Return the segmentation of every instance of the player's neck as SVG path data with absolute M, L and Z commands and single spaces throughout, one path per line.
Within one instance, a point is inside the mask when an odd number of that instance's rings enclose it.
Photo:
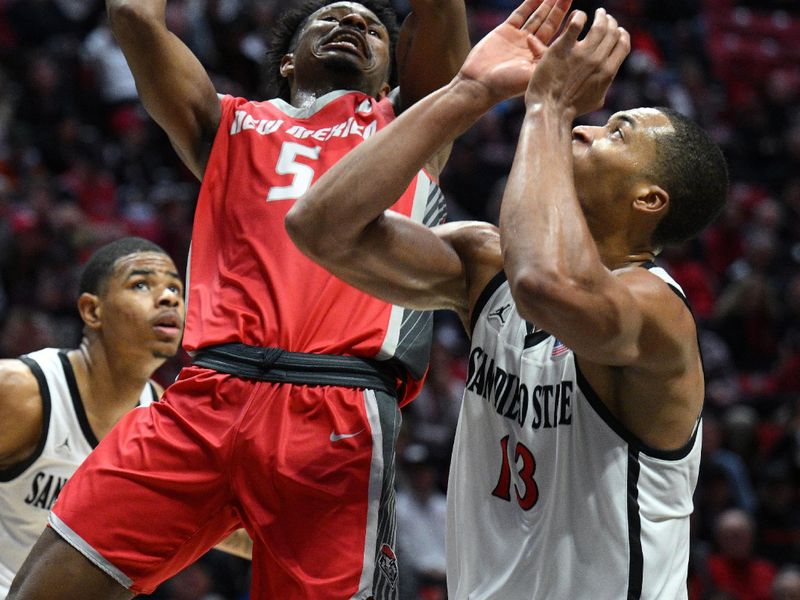
M 630 235 L 625 228 L 621 227 L 602 238 L 595 237 L 595 242 L 601 261 L 611 271 L 639 265 L 654 261 L 656 252 L 652 246 L 639 235 Z
M 655 253 L 652 249 L 646 248 L 610 249 L 598 246 L 598 249 L 602 263 L 611 271 L 638 266 L 648 262 L 653 262 L 655 258 Z
M 139 365 L 128 357 L 111 357 L 105 347 L 97 340 L 91 341 L 83 338 L 79 348 L 68 353 L 74 369 L 82 399 L 87 411 L 92 411 L 99 415 L 114 414 L 121 409 L 127 409 L 136 405 L 143 389 L 155 367 L 151 365 Z
M 362 89 L 363 86 L 356 85 L 352 85 L 342 82 L 335 84 L 319 85 L 315 86 L 292 89 L 290 96 L 290 104 L 295 107 L 301 109 L 307 109 L 314 105 L 318 99 L 332 92 L 341 91 L 347 92 L 352 91 L 361 92 L 373 96 L 369 91 Z

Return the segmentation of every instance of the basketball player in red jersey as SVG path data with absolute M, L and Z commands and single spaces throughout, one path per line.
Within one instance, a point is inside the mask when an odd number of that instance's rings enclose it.
M 394 539 L 394 443 L 400 421 L 399 406 L 416 395 L 427 366 L 431 316 L 381 302 L 341 282 L 303 256 L 284 233 L 284 217 L 296 198 L 343 155 L 392 120 L 396 113 L 451 79 L 469 49 L 463 0 L 411 0 L 413 12 L 399 29 L 388 0 L 337 1 L 314 0 L 284 14 L 270 41 L 278 97 L 259 102 L 218 94 L 200 62 L 165 25 L 166 0 L 106 0 L 111 26 L 132 70 L 145 108 L 164 129 L 184 163 L 202 182 L 195 219 L 187 282 L 187 317 L 183 347 L 194 354 L 194 365 L 184 370 L 155 410 L 138 410 L 108 437 L 63 490 L 42 535 L 12 587 L 11 598 L 108 599 L 149 592 L 242 524 L 253 539 L 253 599 L 294 599 L 395 598 L 398 586 Z M 421 171 L 393 208 L 426 225 L 442 221 L 443 199 L 431 175 Z

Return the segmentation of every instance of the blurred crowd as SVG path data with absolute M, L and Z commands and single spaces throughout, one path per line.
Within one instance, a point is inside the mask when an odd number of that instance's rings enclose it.
M 800 185 L 800 3 L 796 0 L 576 0 L 574 6 L 589 11 L 602 4 L 631 32 L 633 49 L 608 97 L 607 108 L 583 119 L 598 124 L 616 110 L 641 106 L 670 106 L 698 120 L 724 148 L 731 174 L 730 198 L 724 214 L 698 241 L 664 251 L 659 259 L 686 291 L 697 319 L 707 376 L 703 460 L 695 501 L 689 586 L 691 600 L 800 600 Z M 96 246 L 123 235 L 140 235 L 160 243 L 182 267 L 187 255 L 198 184 L 178 159 L 162 131 L 142 112 L 130 72 L 108 29 L 102 0 L 0 0 L 0 357 L 11 357 L 46 346 L 73 346 L 80 337 L 80 322 L 74 309 L 80 265 Z M 459 323 L 447 314 L 440 314 L 428 381 L 422 395 L 406 410 L 399 448 L 398 549 L 403 600 L 444 600 L 444 511 L 449 453 L 460 404 L 468 343 Z M 267 98 L 262 73 L 266 33 L 285 3 L 278 0 L 169 0 L 167 22 L 204 63 L 220 91 L 253 98 Z M 524 106 L 517 100 L 498 105 L 457 142 L 442 178 L 451 220 L 470 218 L 496 220 L 505 177 L 511 163 Z M 248 563 L 214 551 L 161 587 L 152 597 L 168 600 L 230 600 L 246 598 Z M 495 26 L 514 6 L 517 0 L 467 0 L 473 42 Z M 158 371 L 160 382 L 168 384 L 188 358 L 183 354 Z M 401 15 L 409 10 L 408 0 L 395 0 Z

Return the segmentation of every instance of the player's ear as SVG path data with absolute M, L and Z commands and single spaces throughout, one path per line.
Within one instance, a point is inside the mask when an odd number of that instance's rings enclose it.
M 85 292 L 80 295 L 77 304 L 79 313 L 86 326 L 92 329 L 97 329 L 101 326 L 102 318 L 102 306 L 99 296 Z
M 283 56 L 280 63 L 280 68 L 279 68 L 281 76 L 288 79 L 292 79 L 294 72 L 294 58 L 293 53 L 288 53 Z
M 384 83 L 379 92 L 377 98 L 380 99 L 384 98 L 390 93 L 392 88 L 391 87 L 388 82 L 384 82 Z
M 652 184 L 641 186 L 636 192 L 636 196 L 634 200 L 634 207 L 639 210 L 649 213 L 654 214 L 665 212 L 668 207 L 669 201 L 669 196 L 668 192 L 658 185 Z

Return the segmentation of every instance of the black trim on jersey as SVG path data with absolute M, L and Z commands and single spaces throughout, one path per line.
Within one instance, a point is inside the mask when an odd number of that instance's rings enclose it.
M 505 272 L 500 270 L 488 283 L 479 296 L 473 309 L 470 320 L 470 337 L 474 332 L 475 326 L 480 315 L 493 294 L 507 279 Z
M 682 301 L 686 306 L 690 313 L 693 315 L 693 312 L 689 303 L 685 295 L 679 288 L 665 280 L 659 277 Z M 648 270 L 655 268 L 663 268 L 658 265 L 653 261 L 647 261 L 639 265 Z
M 80 394 L 73 368 L 67 356 L 66 352 L 60 350 L 58 355 L 61 361 L 64 371 L 66 380 L 71 397 L 76 417 L 86 440 L 92 448 L 96 448 L 99 442 L 89 423 L 87 415 Z
M 22 461 L 6 469 L 0 469 L 0 482 L 9 482 L 23 474 L 41 455 L 45 447 L 49 432 L 51 412 L 51 398 L 46 378 L 39 364 L 28 356 L 23 356 L 19 358 L 32 372 L 37 381 L 42 402 L 42 430 L 41 435 L 33 454 Z
M 694 446 L 699 428 L 699 418 L 689 439 L 685 445 L 675 450 L 664 450 L 655 448 L 645 443 L 616 419 L 599 397 L 583 374 L 579 366 L 577 357 L 575 357 L 576 378 L 578 386 L 583 392 L 589 404 L 606 424 L 621 438 L 631 446 L 647 456 L 664 460 L 680 460 L 688 456 Z M 661 279 L 682 300 L 691 314 L 691 308 L 684 294 L 672 284 Z M 649 269 L 659 267 L 655 262 L 647 261 L 640 266 Z
M 696 320 L 694 317 L 694 313 L 688 299 L 682 291 L 674 285 L 666 281 L 663 282 L 669 286 L 669 287 L 682 301 L 692 316 L 696 325 Z M 700 356 L 701 365 L 705 374 L 705 371 L 703 355 L 699 337 L 699 330 L 696 326 L 697 334 L 697 340 L 698 352 Z M 653 261 L 648 261 L 642 264 L 642 266 L 648 269 L 658 267 Z
M 651 457 L 664 460 L 680 460 L 688 456 L 694 446 L 699 428 L 697 422 L 691 436 L 685 445 L 675 450 L 664 450 L 655 448 L 645 443 L 618 421 L 602 401 L 584 376 L 575 357 L 576 378 L 578 387 L 582 391 L 588 402 L 598 415 L 615 433 L 632 447 L 644 454 Z
M 641 519 L 639 511 L 638 492 L 638 483 L 640 471 L 639 456 L 639 451 L 629 446 L 628 453 L 627 500 L 628 540 L 629 548 L 629 571 L 628 575 L 627 600 L 639 600 L 642 594 L 643 574 L 643 554 L 641 536 Z
M 546 331 L 542 330 L 537 331 L 533 332 L 526 335 L 524 341 L 524 349 L 527 349 L 533 347 L 542 342 L 548 339 L 552 334 Z
M 159 401 L 159 397 L 155 386 L 152 382 L 148 382 L 149 387 L 151 392 L 152 400 L 154 403 Z M 142 405 L 141 404 L 141 400 L 137 403 L 137 407 Z

